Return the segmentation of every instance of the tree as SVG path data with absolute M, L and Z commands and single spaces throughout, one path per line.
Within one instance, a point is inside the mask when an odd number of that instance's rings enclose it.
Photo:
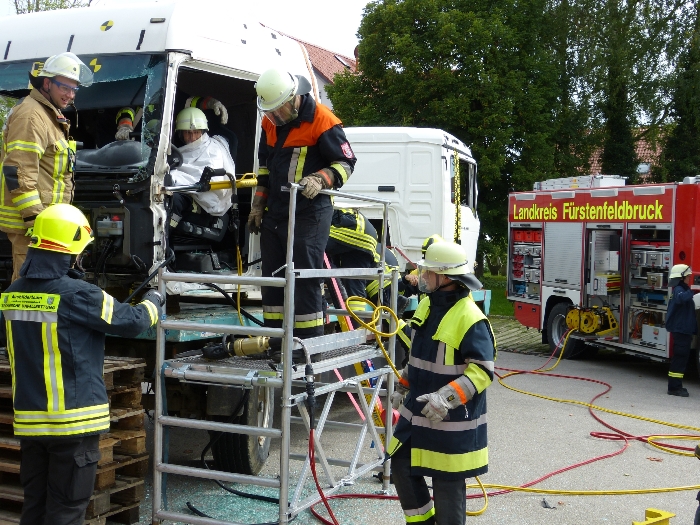
M 335 110 L 346 125 L 400 125 L 442 128 L 470 145 L 479 165 L 480 194 L 479 211 L 483 231 L 497 242 L 505 239 L 506 223 L 503 219 L 509 190 L 531 187 L 532 182 L 554 174 L 551 108 L 557 103 L 556 70 L 550 66 L 552 57 L 544 40 L 539 37 L 549 25 L 546 0 L 528 0 L 524 2 L 485 0 L 385 0 L 367 6 L 359 31 L 359 76 L 346 73 L 335 78 L 335 85 L 327 87 Z
M 606 0 L 592 16 L 596 20 L 598 40 L 594 40 L 598 83 L 597 109 L 603 124 L 604 136 L 602 162 L 604 173 L 628 175 L 634 180 L 638 163 L 635 150 L 635 143 L 643 138 L 653 142 L 669 122 L 671 101 L 669 95 L 674 67 L 685 44 L 688 26 L 693 21 L 690 16 L 691 3 L 686 0 Z
M 666 140 L 663 157 L 666 161 L 662 180 L 682 181 L 685 176 L 694 176 L 700 174 L 700 91 L 698 87 L 700 83 L 700 4 L 696 3 L 693 29 L 688 38 L 688 46 L 680 61 L 674 85 L 671 110 L 671 115 L 676 124 L 671 129 Z
M 14 2 L 15 10 L 17 14 L 24 14 L 32 12 L 53 10 L 60 9 L 68 9 L 78 7 L 86 7 L 91 5 L 92 0 L 13 0 Z

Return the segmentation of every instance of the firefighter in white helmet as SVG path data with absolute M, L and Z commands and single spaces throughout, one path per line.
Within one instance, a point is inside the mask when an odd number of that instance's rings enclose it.
M 669 286 L 673 288 L 672 296 L 669 301 L 666 319 L 666 330 L 671 333 L 673 338 L 672 355 L 668 375 L 668 394 L 683 397 L 690 397 L 687 389 L 683 387 L 683 380 L 684 374 L 690 354 L 690 348 L 693 336 L 697 331 L 697 326 L 695 308 L 693 297 L 695 293 L 690 287 L 692 280 L 692 269 L 687 264 L 677 264 L 672 267 L 669 273 Z
M 279 69 L 270 69 L 263 73 L 256 84 L 257 106 L 264 116 L 259 151 L 258 185 L 254 194 L 248 224 L 250 231 L 261 234 L 262 275 L 268 276 L 285 264 L 288 225 L 289 193 L 281 190 L 290 182 L 300 183 L 302 190 L 297 196 L 294 238 L 294 267 L 300 269 L 318 269 L 323 267 L 324 250 L 329 236 L 333 207 L 330 196 L 318 193 L 323 189 L 340 188 L 352 173 L 356 158 L 342 128 L 342 123 L 327 107 L 317 103 L 309 92 L 311 88 L 308 79 Z M 294 334 L 300 338 L 323 335 L 322 298 L 318 279 L 299 279 L 295 289 L 295 305 Z M 267 326 L 281 327 L 284 296 L 282 288 L 262 287 L 263 319 Z
M 193 184 L 199 182 L 204 168 L 208 166 L 214 169 L 224 168 L 228 173 L 235 177 L 235 165 L 230 153 L 228 140 L 220 135 L 209 136 L 207 119 L 203 111 L 194 107 L 187 107 L 178 113 L 175 124 L 175 130 L 184 144 L 179 149 L 183 157 L 182 164 L 170 172 L 174 186 L 180 186 Z M 191 193 L 173 193 L 169 216 L 169 226 L 171 231 L 176 228 L 181 220 L 185 217 L 197 224 L 201 224 L 202 214 L 218 217 L 223 216 L 230 208 L 232 204 L 231 198 L 233 189 Z M 227 176 L 212 177 L 212 181 L 228 180 Z
M 26 257 L 30 230 L 37 215 L 49 204 L 70 203 L 73 192 L 73 169 L 75 154 L 69 143 L 69 121 L 61 111 L 72 104 L 78 88 L 92 85 L 93 73 L 74 53 L 65 52 L 49 57 L 38 74 L 29 73 L 32 90 L 11 111 L 2 130 L 3 149 L 0 153 L 0 166 L 2 190 L 5 199 L 0 204 L 0 230 L 6 233 L 12 245 L 13 265 L 12 281 L 18 278 L 20 269 Z
M 407 522 L 421 524 L 464 525 L 466 516 L 465 479 L 488 472 L 486 409 L 486 388 L 492 383 L 494 375 L 495 339 L 488 320 L 473 300 L 469 291 L 480 289 L 482 284 L 468 271 L 466 253 L 461 246 L 450 242 L 436 242 L 427 248 L 424 259 L 419 263 L 419 290 L 425 294 L 409 324 L 414 331 L 408 364 L 404 369 L 397 390 L 392 397 L 392 406 L 400 406 L 400 396 L 405 395 L 393 437 L 387 449 L 391 462 L 392 477 Z M 424 476 L 432 477 L 433 501 Z

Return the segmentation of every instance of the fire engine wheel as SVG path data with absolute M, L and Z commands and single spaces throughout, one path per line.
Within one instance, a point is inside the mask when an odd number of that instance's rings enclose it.
M 561 347 L 556 350 L 555 356 L 558 357 L 562 351 L 561 346 L 565 343 L 567 328 L 566 319 L 569 303 L 562 302 L 555 305 L 548 316 L 547 331 L 549 341 L 550 351 L 554 352 L 556 347 Z M 583 359 L 591 357 L 597 354 L 597 347 L 585 344 L 583 341 L 569 337 L 566 341 L 566 345 L 563 349 L 562 359 Z
M 225 433 L 212 445 L 212 452 L 217 469 L 224 471 L 252 475 L 257 475 L 263 468 L 269 455 L 271 438 L 250 435 Z M 242 415 L 234 419 L 234 423 L 265 428 L 271 428 L 273 424 L 274 406 L 274 388 L 254 387 L 250 392 L 244 407 Z

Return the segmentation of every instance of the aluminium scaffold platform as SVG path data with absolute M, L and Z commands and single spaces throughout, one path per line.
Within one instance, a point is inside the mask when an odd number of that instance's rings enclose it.
M 282 338 L 282 363 L 274 364 L 268 359 L 252 359 L 248 357 L 233 357 L 212 362 L 201 357 L 187 357 L 165 360 L 166 330 L 197 330 L 198 323 L 162 318 L 157 326 L 156 396 L 154 466 L 153 523 L 159 524 L 166 520 L 203 525 L 244 525 L 239 523 L 171 511 L 164 507 L 164 475 L 171 474 L 279 489 L 279 502 L 290 502 L 279 506 L 279 523 L 285 525 L 302 511 L 322 501 L 317 492 L 304 497 L 304 486 L 310 474 L 309 454 L 292 454 L 290 448 L 291 423 L 302 423 L 308 433 L 310 429 L 310 415 L 305 404 L 308 394 L 302 390 L 294 394 L 292 388 L 306 386 L 306 365 L 310 363 L 314 375 L 384 356 L 380 348 L 368 340 L 369 331 L 362 329 L 301 340 L 292 336 L 295 279 L 306 278 L 351 278 L 379 280 L 382 287 L 387 231 L 382 232 L 381 260 L 378 268 L 317 270 L 294 269 L 292 252 L 297 184 L 291 184 L 289 224 L 286 265 L 277 271 L 285 277 L 260 277 L 159 272 L 159 289 L 163 294 L 166 282 L 189 282 L 284 287 L 284 314 L 281 328 L 208 324 L 206 330 L 213 333 Z M 391 410 L 387 410 L 383 428 L 376 428 L 373 415 L 380 394 L 389 397 L 394 387 L 394 375 L 388 366 L 333 382 L 316 385 L 315 398 L 325 397 L 315 427 L 315 462 L 320 468 L 318 476 L 326 497 L 373 470 L 383 469 L 383 489 L 388 490 L 390 464 L 384 461 L 383 444 L 391 439 Z M 264 477 L 170 464 L 165 453 L 168 427 L 188 428 L 281 439 L 278 477 Z M 279 428 L 254 426 L 174 417 L 168 415 L 166 403 L 166 378 L 190 383 L 248 389 L 266 387 L 281 401 L 281 420 Z M 323 429 L 332 427 L 355 431 L 357 440 L 351 458 L 329 458 L 323 448 Z M 356 394 L 361 414 L 359 423 L 335 422 L 328 419 L 336 392 L 350 392 Z M 388 202 L 327 190 L 323 193 L 384 204 L 384 224 L 388 224 Z M 304 461 L 294 486 L 290 473 L 290 461 Z M 393 271 L 391 308 L 396 310 L 398 271 Z M 307 363 L 295 364 L 291 361 L 295 350 L 302 350 Z M 390 359 L 394 359 L 395 337 L 390 337 L 386 346 Z M 331 466 L 347 469 L 341 478 Z M 361 462 L 361 454 L 368 451 L 371 458 Z M 396 322 L 390 318 L 391 331 L 396 329 Z M 295 407 L 300 416 L 291 416 Z

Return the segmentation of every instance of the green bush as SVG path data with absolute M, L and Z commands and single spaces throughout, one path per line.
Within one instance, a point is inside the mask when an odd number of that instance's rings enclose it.
M 495 290 L 496 289 L 500 290 L 506 288 L 507 284 L 507 276 L 501 276 L 488 274 L 484 274 L 484 275 L 481 279 L 482 284 L 483 284 L 485 289 Z

